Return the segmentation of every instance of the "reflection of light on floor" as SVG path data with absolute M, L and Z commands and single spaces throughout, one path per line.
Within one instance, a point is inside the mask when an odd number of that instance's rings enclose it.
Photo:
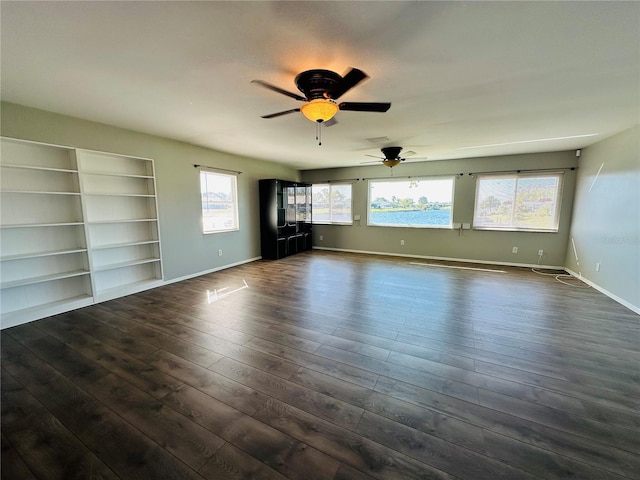
M 461 269 L 479 271 L 497 273 L 507 273 L 503 270 L 491 269 L 487 269 L 474 267 L 456 266 L 451 265 L 433 264 L 427 263 L 409 262 L 413 265 L 428 266 L 444 268 L 448 268 Z
M 229 287 L 225 287 L 220 289 L 212 290 L 214 291 L 207 290 L 207 302 L 210 304 L 239 291 L 249 288 L 247 283 L 243 278 L 243 286 L 240 287 L 233 290 L 229 290 Z

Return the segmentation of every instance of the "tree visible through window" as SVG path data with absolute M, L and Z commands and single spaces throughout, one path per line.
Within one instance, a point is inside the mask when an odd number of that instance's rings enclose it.
M 329 223 L 352 224 L 352 184 L 312 184 L 312 219 L 313 223 Z
M 560 206 L 560 195 L 562 188 L 562 173 L 550 174 L 527 174 L 493 175 L 479 176 L 477 181 L 476 202 L 474 213 L 474 228 L 484 229 L 503 230 L 557 231 Z
M 203 233 L 214 233 L 218 232 L 238 230 L 237 183 L 236 176 L 221 173 L 206 171 L 201 171 L 200 174 L 202 209 L 202 221 Z

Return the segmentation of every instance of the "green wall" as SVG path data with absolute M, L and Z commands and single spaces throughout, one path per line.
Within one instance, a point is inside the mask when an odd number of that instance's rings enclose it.
M 457 230 L 366 226 L 368 178 L 389 178 L 392 170 L 382 165 L 373 166 L 302 171 L 302 180 L 309 182 L 323 182 L 328 180 L 357 179 L 353 181 L 353 213 L 361 216 L 361 222 L 350 226 L 340 225 L 314 225 L 314 247 L 463 260 L 485 263 L 496 263 L 534 265 L 538 262 L 538 250 L 545 250 L 540 265 L 563 267 L 570 226 L 576 171 L 565 171 L 558 233 L 465 230 L 460 236 Z M 463 174 L 455 179 L 453 223 L 472 223 L 475 198 L 476 177 L 467 174 L 473 173 L 538 169 L 555 169 L 576 167 L 577 162 L 574 151 L 425 162 L 403 163 L 392 169 L 394 177 L 452 175 Z M 518 254 L 511 253 L 514 246 L 518 246 Z
M 296 170 L 277 164 L 219 152 L 164 138 L 144 134 L 93 122 L 7 103 L 1 103 L 0 133 L 4 136 L 54 144 L 151 158 L 155 160 L 156 177 L 162 252 L 165 280 L 186 277 L 260 257 L 258 179 L 263 178 L 279 178 L 296 180 L 299 174 Z M 236 232 L 203 235 L 201 228 L 201 213 L 199 171 L 193 164 L 198 164 L 241 171 L 238 181 L 240 230 Z M 218 249 L 223 249 L 223 257 L 218 256 Z
M 640 125 L 604 140 L 584 150 L 580 158 L 571 231 L 571 240 L 567 248 L 566 267 L 609 295 L 640 313 Z

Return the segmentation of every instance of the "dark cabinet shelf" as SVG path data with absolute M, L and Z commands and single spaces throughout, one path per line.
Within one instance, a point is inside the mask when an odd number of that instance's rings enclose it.
M 259 181 L 260 199 L 261 245 L 262 259 L 279 259 L 303 251 L 312 249 L 311 185 L 307 184 L 276 179 L 264 179 Z

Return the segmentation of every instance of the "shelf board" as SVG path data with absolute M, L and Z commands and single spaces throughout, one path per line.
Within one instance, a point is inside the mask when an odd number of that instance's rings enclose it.
M 77 253 L 87 252 L 87 248 L 78 248 L 74 249 L 68 249 L 40 252 L 30 253 L 11 255 L 0 257 L 0 261 L 7 261 L 25 259 L 41 257 L 61 255 Z
M 5 282 L 0 284 L 0 288 L 5 289 L 52 281 L 84 275 L 88 275 L 91 273 L 87 270 L 78 270 L 74 271 L 47 275 Z
M 29 165 L 11 164 L 2 163 L 0 166 L 7 168 L 25 169 L 30 170 L 52 171 L 56 172 L 73 173 L 78 173 L 79 170 L 48 167 L 34 166 Z
M 2 193 L 21 194 L 29 194 L 52 195 L 64 195 L 81 196 L 80 192 L 55 191 L 38 191 L 16 190 L 2 190 L 1 194 Z
M 104 196 L 111 197 L 109 196 L 118 197 L 140 197 L 153 198 L 157 195 L 151 194 L 145 194 L 123 193 L 85 193 L 85 196 Z
M 28 228 L 47 227 L 70 226 L 83 225 L 83 222 L 60 222 L 58 223 L 46 223 L 24 224 L 8 224 L 0 225 L 0 228 Z
M 111 172 L 93 171 L 86 171 L 82 170 L 82 175 L 100 175 L 107 176 L 124 177 L 137 178 L 152 179 L 155 177 L 152 175 L 145 175 L 131 174 Z
M 152 244 L 159 244 L 159 240 L 142 240 L 144 241 L 125 242 L 95 246 L 92 246 L 92 250 L 99 250 L 112 249 L 139 245 Z
M 132 266 L 156 262 L 160 262 L 161 258 L 146 258 L 144 259 L 140 259 L 114 264 L 105 265 L 97 267 L 94 267 L 94 271 L 98 272 L 117 269 Z
M 156 222 L 159 220 L 156 218 L 152 218 L 150 219 L 131 219 L 109 220 L 93 221 L 89 221 L 86 223 L 90 225 L 109 224 L 123 223 L 146 222 Z

